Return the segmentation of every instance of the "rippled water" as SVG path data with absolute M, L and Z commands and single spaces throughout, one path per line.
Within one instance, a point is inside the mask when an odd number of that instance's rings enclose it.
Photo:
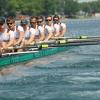
M 92 45 L 90 46 L 82 46 L 74 47 L 70 49 L 67 51 L 51 56 L 46 57 L 31 61 L 31 62 L 25 64 L 21 64 L 14 66 L 13 65 L 0 71 L 0 100 L 100 100 L 100 45 Z M 67 36 L 79 36 L 84 34 L 85 35 L 92 36 L 90 35 L 96 36 L 94 35 L 99 36 L 100 32 L 100 27 L 99 29 L 100 24 L 100 20 L 98 19 L 91 19 L 87 20 L 68 20 L 67 23 L 68 31 Z

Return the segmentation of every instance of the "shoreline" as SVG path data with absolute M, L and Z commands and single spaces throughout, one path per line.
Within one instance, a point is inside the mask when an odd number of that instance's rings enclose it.
M 75 21 L 79 20 L 83 21 L 81 20 L 85 21 L 83 20 L 100 20 L 100 17 L 90 17 L 86 18 L 64 18 L 60 20 L 62 21 L 66 21 L 71 20 Z

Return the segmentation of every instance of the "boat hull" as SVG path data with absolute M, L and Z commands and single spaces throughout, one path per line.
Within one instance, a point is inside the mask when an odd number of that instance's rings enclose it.
M 7 66 L 13 64 L 24 62 L 29 61 L 33 59 L 35 59 L 46 56 L 52 55 L 57 53 L 60 52 L 67 50 L 67 49 L 71 47 L 54 47 L 56 48 L 51 48 L 40 50 L 37 52 L 24 53 L 24 54 L 11 55 L 3 57 L 0 58 L 0 68 L 4 68 L 2 67 Z

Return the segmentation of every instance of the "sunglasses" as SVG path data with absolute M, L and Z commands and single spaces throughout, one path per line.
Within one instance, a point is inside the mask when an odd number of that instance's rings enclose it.
M 53 19 L 53 21 L 59 21 L 59 19 Z
M 29 22 L 32 24 L 36 24 L 38 22 Z
M 37 21 L 37 23 L 42 23 L 42 21 Z
M 14 23 L 7 23 L 7 25 L 12 25 Z
M 50 19 L 46 19 L 46 21 L 52 21 Z

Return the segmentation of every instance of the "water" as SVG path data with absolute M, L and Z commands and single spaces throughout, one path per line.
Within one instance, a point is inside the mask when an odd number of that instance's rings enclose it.
M 25 64 L 21 64 L 14 66 L 13 65 L 0 71 L 0 100 L 100 100 L 100 45 L 92 45 L 90 46 L 84 46 L 74 47 L 70 49 L 67 51 L 51 56 L 46 57 L 31 61 L 31 62 Z M 77 37 L 84 34 L 85 35 L 92 36 L 100 36 L 100 27 L 99 29 L 100 23 L 100 19 L 90 19 L 88 20 L 68 20 L 67 23 L 68 31 L 67 36 L 77 36 Z

